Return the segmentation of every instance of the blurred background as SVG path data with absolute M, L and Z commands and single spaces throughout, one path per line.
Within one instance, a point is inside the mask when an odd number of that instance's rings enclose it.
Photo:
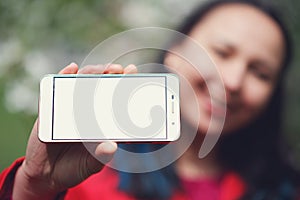
M 0 128 L 0 170 L 2 170 L 17 158 L 25 154 L 26 144 L 34 121 L 37 116 L 39 89 L 39 81 L 44 74 L 55 73 L 71 62 L 81 63 L 87 55 L 98 43 L 119 32 L 132 28 L 151 26 L 156 26 L 174 29 L 194 7 L 205 0 L 188 0 L 183 3 L 181 0 L 146 0 L 142 1 L 132 0 L 125 1 L 121 0 L 75 0 L 71 1 L 57 0 L 46 1 L 30 0 L 0 0 L 0 7 Z M 288 76 L 287 93 L 287 106 L 285 110 L 285 126 L 288 140 L 296 155 L 297 163 L 300 169 L 300 59 L 299 55 L 300 37 L 300 12 L 300 0 L 273 0 L 281 9 L 292 33 L 296 49 L 295 58 Z

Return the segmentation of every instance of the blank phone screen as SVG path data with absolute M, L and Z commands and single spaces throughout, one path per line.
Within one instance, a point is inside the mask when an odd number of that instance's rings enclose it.
M 106 76 L 70 77 L 53 77 L 52 136 L 52 140 L 109 140 L 150 139 L 167 139 L 167 78 L 164 76 L 127 76 Z

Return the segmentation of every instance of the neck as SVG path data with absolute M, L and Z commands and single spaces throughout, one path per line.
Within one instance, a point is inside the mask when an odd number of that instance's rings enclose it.
M 179 176 L 185 179 L 194 180 L 206 178 L 216 178 L 220 176 L 222 172 L 222 169 L 220 165 L 217 161 L 216 152 L 216 147 L 204 158 L 199 158 L 198 156 L 199 150 L 202 144 L 204 138 L 204 134 L 198 133 L 193 143 L 181 157 L 178 161 L 176 165 L 177 172 Z

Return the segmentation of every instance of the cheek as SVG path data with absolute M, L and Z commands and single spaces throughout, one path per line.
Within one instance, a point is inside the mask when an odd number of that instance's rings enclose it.
M 243 127 L 255 120 L 264 110 L 269 102 L 271 96 L 273 92 L 273 84 L 268 84 L 264 83 L 264 84 L 257 82 L 251 82 L 251 84 L 245 84 L 243 88 L 241 93 L 240 100 L 239 109 L 231 115 L 226 117 L 226 120 L 224 128 L 224 132 L 231 132 L 238 129 Z
M 165 59 L 164 62 L 165 65 L 171 70 L 177 74 L 183 76 L 187 79 L 190 79 L 196 71 L 191 64 L 186 61 L 182 58 L 173 54 L 168 54 Z
M 194 127 L 198 127 L 199 123 L 200 114 L 199 93 L 199 87 L 205 84 L 204 80 L 201 76 L 197 70 L 195 70 L 193 66 L 185 60 L 173 54 L 170 54 L 165 57 L 164 63 L 166 66 L 179 76 L 180 79 L 181 113 L 184 120 Z
M 274 89 L 274 84 L 270 82 L 266 83 L 265 83 L 258 81 L 251 81 L 251 84 L 247 84 L 244 89 L 243 96 L 243 101 L 242 103 L 244 107 L 250 115 L 251 116 L 248 117 L 253 118 L 260 114 L 264 109 L 268 103 Z

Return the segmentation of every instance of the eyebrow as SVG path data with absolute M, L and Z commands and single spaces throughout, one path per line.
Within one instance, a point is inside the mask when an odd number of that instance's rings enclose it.
M 223 40 L 225 39 L 218 39 L 217 42 L 217 46 L 219 44 L 224 45 L 225 48 L 231 50 L 229 51 L 234 51 L 234 53 L 237 49 L 236 45 L 233 44 L 235 43 L 228 41 L 230 42 Z

